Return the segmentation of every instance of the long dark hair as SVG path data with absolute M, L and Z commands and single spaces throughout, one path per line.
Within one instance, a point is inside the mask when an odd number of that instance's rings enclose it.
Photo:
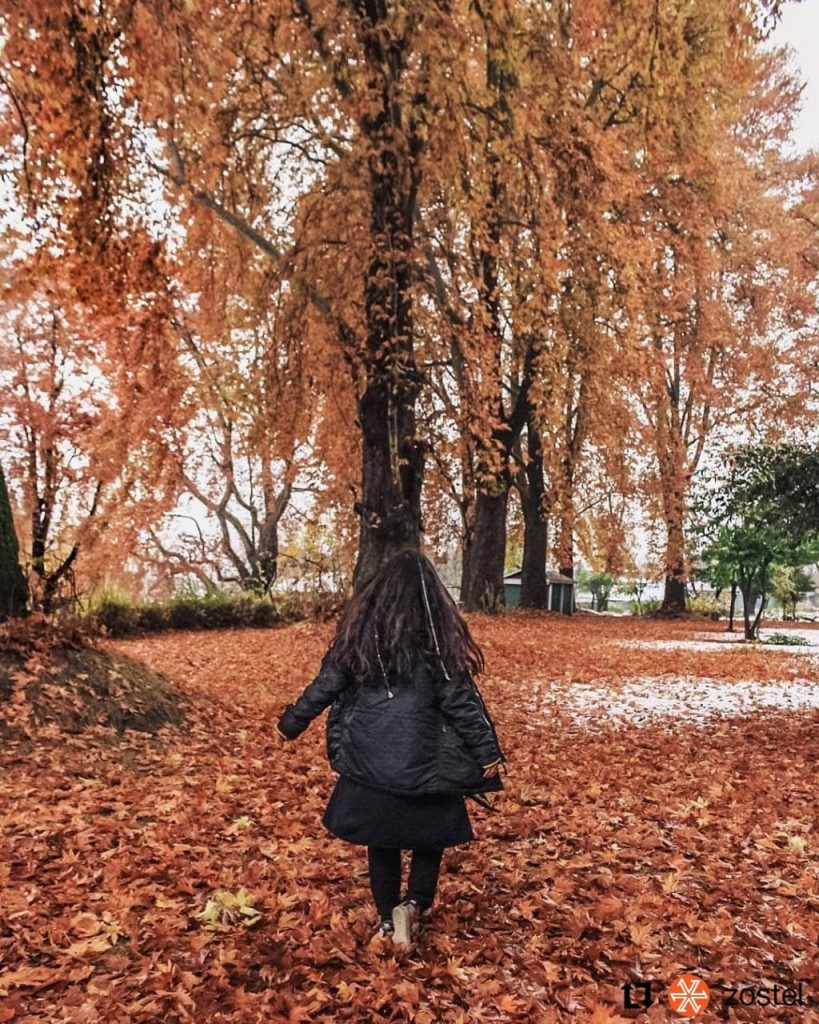
M 474 677 L 484 670 L 484 656 L 472 637 L 467 623 L 428 558 L 415 548 L 406 548 L 394 555 L 345 607 L 330 646 L 336 663 L 364 684 L 383 686 L 385 673 L 391 680 L 410 677 L 419 658 L 427 659 L 451 678 L 456 673 L 467 672 Z

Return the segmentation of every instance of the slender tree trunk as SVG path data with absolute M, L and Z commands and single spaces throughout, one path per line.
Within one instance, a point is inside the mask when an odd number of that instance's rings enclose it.
M 743 602 L 744 639 L 753 639 L 750 621 L 750 608 L 752 599 L 751 586 L 750 581 L 746 582 L 742 577 L 740 580 L 740 590 L 742 594 Z
M 665 407 L 660 406 L 657 433 L 657 453 L 660 470 L 660 483 L 662 490 L 663 517 L 666 529 L 665 568 L 665 586 L 661 610 L 666 613 L 677 614 L 685 611 L 687 568 L 685 560 L 685 545 L 684 526 L 686 510 L 685 491 L 685 447 L 679 429 L 679 411 L 675 405 L 677 390 L 672 388 L 672 395 L 665 395 Z
M 762 616 L 768 600 L 767 595 L 763 592 L 760 596 L 760 605 L 752 624 L 752 630 L 753 638 L 758 639 Z
M 767 598 L 764 592 L 757 594 L 754 586 L 756 573 L 752 572 L 750 576 L 740 575 L 740 587 L 743 599 L 744 636 L 746 640 L 757 640 L 762 613 L 767 602 Z M 760 608 L 755 612 L 756 599 L 758 595 L 760 599 Z
M 250 560 L 252 568 L 250 581 L 243 581 L 243 586 L 258 593 L 267 594 L 278 577 L 279 538 L 278 526 L 292 496 L 292 482 L 286 479 L 281 489 L 277 493 L 269 463 L 265 460 L 263 467 L 262 487 L 264 504 L 264 515 L 258 525 L 258 539 L 256 540 L 255 551 L 251 550 Z
M 524 607 L 543 609 L 547 607 L 548 588 L 546 572 L 546 561 L 548 546 L 548 519 L 543 467 L 543 455 L 540 435 L 529 416 L 527 427 L 527 458 L 525 467 L 518 476 L 520 482 L 518 487 L 524 519 L 524 528 L 520 604 Z
M 735 632 L 735 611 L 737 592 L 737 582 L 732 579 L 731 586 L 731 596 L 730 600 L 728 632 Z
M 13 617 L 25 617 L 28 611 L 28 592 L 26 579 L 19 563 L 19 547 L 3 470 L 0 465 L 0 621 Z
M 667 614 L 677 615 L 685 611 L 686 582 L 688 577 L 688 568 L 685 557 L 685 526 L 687 487 L 690 473 L 696 466 L 690 465 L 684 425 L 685 413 L 681 399 L 683 387 L 680 350 L 683 343 L 681 326 L 674 327 L 671 366 L 666 367 L 656 403 L 655 443 L 662 503 L 663 518 L 666 530 L 665 571 L 665 586 L 661 611 Z M 656 336 L 655 343 L 658 353 L 663 358 L 662 337 Z
M 574 506 L 571 481 L 569 481 L 562 500 L 559 519 L 559 530 L 557 548 L 558 571 L 570 578 L 574 578 Z
M 503 579 L 507 531 L 506 516 L 511 479 L 508 461 L 526 418 L 529 408 L 528 395 L 532 369 L 532 345 L 527 348 L 521 379 L 511 416 L 506 416 L 501 406 L 499 414 L 503 426 L 493 432 L 489 443 L 500 451 L 504 469 L 494 473 L 491 480 L 479 485 L 475 499 L 475 515 L 465 541 L 461 590 L 463 610 L 497 610 L 505 605 Z M 487 479 L 485 460 L 485 442 L 479 442 L 477 459 L 479 467 L 478 479 Z
M 262 522 L 255 557 L 252 563 L 252 570 L 250 575 L 242 581 L 242 588 L 258 594 L 267 594 L 277 579 L 278 573 L 279 539 L 278 526 L 282 513 L 275 514 L 271 513 Z
M 575 507 L 574 479 L 576 468 L 586 431 L 585 386 L 581 382 L 579 395 L 575 397 L 573 384 L 569 386 L 564 397 L 565 437 L 565 447 L 562 462 L 562 473 L 558 535 L 556 550 L 557 567 L 560 573 L 572 579 L 575 575 L 574 564 L 574 543 L 576 512 Z M 573 587 L 573 599 L 574 611 L 577 606 Z

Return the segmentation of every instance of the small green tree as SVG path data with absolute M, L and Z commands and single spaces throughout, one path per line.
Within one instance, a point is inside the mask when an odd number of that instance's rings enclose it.
M 642 601 L 643 595 L 648 586 L 654 581 L 650 578 L 645 576 L 636 576 L 622 587 L 624 594 L 634 597 L 636 603 L 638 615 L 642 615 Z
M 717 597 L 725 588 L 730 588 L 731 596 L 730 601 L 727 631 L 733 633 L 736 604 L 738 568 L 731 547 L 730 538 L 721 530 L 717 537 L 701 554 L 703 566 L 700 572 L 701 576 L 714 587 Z
M 796 619 L 796 611 L 798 602 L 813 589 L 813 581 L 801 566 L 790 566 L 777 564 L 772 567 L 771 580 L 771 589 L 773 595 L 781 605 L 783 610 L 783 618 L 788 618 L 788 607 L 790 606 L 792 619 Z
M 13 617 L 21 617 L 27 615 L 28 591 L 26 580 L 18 559 L 19 547 L 12 515 L 11 505 L 3 471 L 0 465 L 0 621 Z
M 614 577 L 606 573 L 600 572 L 593 572 L 588 575 L 586 583 L 592 594 L 592 609 L 599 611 L 606 611 L 608 608 L 608 602 L 611 590 L 615 582 Z
M 727 558 L 736 568 L 737 581 L 743 600 L 743 613 L 746 639 L 757 639 L 763 612 L 770 592 L 772 567 L 775 562 L 787 560 L 792 554 L 790 542 L 774 527 L 765 527 L 758 523 L 727 528 L 723 537 Z
M 695 519 L 692 533 L 704 541 L 703 559 L 722 578 L 736 579 L 743 597 L 743 609 L 746 639 L 757 639 L 762 615 L 771 591 L 773 566 L 800 566 L 812 560 L 819 537 L 819 521 L 815 515 L 819 504 L 819 459 L 813 447 L 789 445 L 764 445 L 736 450 L 729 454 L 724 468 L 701 483 L 699 493 L 692 503 Z

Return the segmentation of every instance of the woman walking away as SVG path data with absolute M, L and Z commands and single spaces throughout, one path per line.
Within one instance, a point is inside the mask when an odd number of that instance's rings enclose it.
M 434 902 L 444 849 L 475 839 L 464 800 L 468 794 L 488 807 L 484 793 L 503 790 L 499 766 L 506 761 L 494 725 L 473 677 L 484 670 L 484 656 L 472 637 L 467 624 L 428 559 L 415 549 L 405 549 L 393 557 L 347 605 L 317 676 L 282 714 L 276 727 L 283 738 L 294 739 L 329 705 L 326 733 L 329 764 L 339 777 L 321 820 L 330 832 L 342 840 L 366 846 L 371 890 L 381 922 L 377 933 L 406 948 L 413 946 L 424 913 Z M 401 895 L 401 850 L 412 851 L 406 891 Z

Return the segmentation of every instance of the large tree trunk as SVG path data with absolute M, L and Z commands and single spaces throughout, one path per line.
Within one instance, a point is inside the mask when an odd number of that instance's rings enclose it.
M 416 438 L 415 403 L 421 382 L 414 359 L 413 313 L 410 285 L 415 201 L 420 178 L 417 159 L 422 144 L 413 122 L 403 125 L 400 80 L 411 50 L 411 35 L 398 36 L 384 0 L 354 0 L 367 62 L 371 70 L 371 97 L 378 105 L 360 118 L 361 131 L 369 145 L 370 228 L 373 252 L 366 274 L 365 295 L 367 385 L 357 404 L 362 435 L 362 473 L 361 496 L 354 506 L 360 517 L 359 551 L 352 581 L 357 593 L 402 546 L 420 547 L 423 448 Z
M 461 593 L 463 609 L 496 612 L 505 606 L 503 579 L 506 543 L 506 515 L 511 478 L 508 459 L 525 421 L 520 415 L 527 400 L 528 380 L 523 379 L 512 417 L 508 417 L 504 409 L 500 383 L 503 375 L 501 354 L 503 343 L 499 288 L 499 253 L 505 188 L 500 155 L 494 147 L 498 140 L 507 137 L 511 129 L 511 115 L 507 94 L 515 82 L 491 16 L 482 13 L 487 34 L 486 49 L 487 84 L 495 95 L 487 132 L 486 160 L 489 178 L 489 193 L 485 211 L 487 243 L 482 243 L 479 255 L 480 269 L 479 300 L 486 317 L 486 343 L 493 355 L 497 393 L 492 396 L 493 410 L 501 426 L 493 429 L 489 438 L 478 438 L 476 443 L 478 489 L 475 504 L 475 516 L 464 559 Z M 500 471 L 493 469 L 499 453 L 502 467 Z M 518 418 L 515 427 L 510 426 L 512 418 Z
M 503 581 L 506 543 L 506 518 L 510 481 L 508 471 L 502 475 L 495 493 L 488 493 L 484 490 L 478 490 L 471 543 L 464 559 L 461 594 L 464 610 L 479 610 L 493 613 L 501 610 L 505 605 Z
M 355 593 L 359 591 L 395 553 L 407 546 L 420 547 L 421 495 L 424 456 L 421 444 L 415 440 L 415 415 L 414 400 L 404 400 L 390 396 L 388 385 L 375 383 L 369 386 L 359 402 L 359 412 L 362 435 L 362 502 L 356 502 L 355 509 L 361 514 L 358 557 L 353 580 Z M 393 435 L 388 426 L 390 419 L 397 422 L 397 431 Z M 397 457 L 407 460 L 404 465 L 397 466 Z M 393 446 L 396 436 L 398 440 L 397 454 Z
M 687 577 L 685 560 L 684 533 L 685 498 L 682 487 L 674 483 L 674 479 L 678 479 L 678 474 L 673 474 L 673 480 L 665 480 L 663 501 L 665 521 L 667 534 L 665 560 L 666 572 L 662 611 L 675 614 L 685 611 L 686 588 L 685 583 Z
M 490 442 L 501 455 L 503 468 L 489 484 L 484 484 L 477 489 L 475 503 L 475 517 L 465 538 L 461 591 L 461 600 L 464 610 L 499 611 L 505 604 L 503 580 L 507 532 L 506 517 L 511 479 L 511 473 L 508 464 L 512 449 L 517 441 L 530 408 L 528 395 L 531 382 L 533 348 L 531 344 L 527 347 L 521 378 L 511 416 L 505 414 L 499 401 L 499 417 L 504 426 L 493 431 Z M 484 443 L 478 443 L 478 468 L 477 479 L 486 479 L 486 452 Z
M 19 549 L 9 498 L 2 467 L 0 465 L 0 621 L 13 617 L 22 617 L 27 614 L 28 591 L 25 577 L 18 561 Z
M 666 577 L 662 605 L 662 611 L 677 613 L 685 610 L 685 584 L 681 576 L 682 566 L 678 563 Z

